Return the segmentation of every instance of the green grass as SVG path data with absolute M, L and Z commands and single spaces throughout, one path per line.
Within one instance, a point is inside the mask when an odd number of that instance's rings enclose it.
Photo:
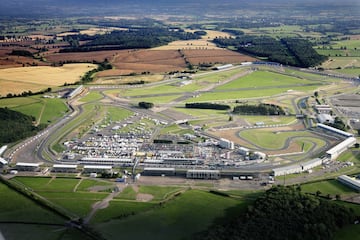
M 41 116 L 40 122 L 43 123 L 48 123 L 53 122 L 62 117 L 63 117 L 68 110 L 67 106 L 65 105 L 64 100 L 55 98 L 57 99 L 45 99 L 45 107 L 43 112 Z
M 51 226 L 31 224 L 6 224 L 2 223 L 0 226 L 3 235 L 5 239 L 14 239 L 29 240 L 33 240 L 35 235 L 41 237 L 41 239 L 46 240 L 73 240 L 77 239 L 88 240 L 93 240 L 89 237 L 77 229 L 73 228 L 68 228 L 61 226 Z
M 46 177 L 17 177 L 15 178 L 10 181 L 15 181 L 19 182 L 37 192 L 42 191 L 67 192 L 72 192 L 75 186 L 80 180 L 81 179 L 67 178 L 56 178 L 54 179 Z
M 219 117 L 228 118 L 228 114 L 227 116 L 228 111 L 224 110 L 220 110 L 202 109 L 189 108 L 181 107 L 176 107 L 178 108 L 173 108 L 173 110 L 181 112 L 185 114 L 199 118 L 208 118 Z
M 117 239 L 121 235 L 123 239 L 130 238 L 135 240 L 148 238 L 150 235 L 152 239 L 162 240 L 163 239 L 191 239 L 191 235 L 197 232 L 204 230 L 216 219 L 225 217 L 226 213 L 230 213 L 235 214 L 245 210 L 247 203 L 240 200 L 220 196 L 206 192 L 194 190 L 190 190 L 158 208 L 157 208 L 131 216 L 125 219 L 116 219 L 95 226 L 95 229 L 103 233 L 107 239 Z
M 323 67 L 326 69 L 335 69 L 341 67 L 339 68 L 356 67 L 356 68 L 360 67 L 360 57 L 331 57 L 331 61 L 328 61 L 322 64 L 322 68 Z
M 137 214 L 144 212 L 158 205 L 154 203 L 144 202 L 133 202 L 125 201 L 113 200 L 107 208 L 103 209 L 97 211 L 93 219 L 92 218 L 92 223 L 96 224 L 122 218 L 124 218 Z
M 267 87 L 271 87 L 287 85 L 297 85 L 313 83 L 312 81 L 307 80 L 289 76 L 277 73 L 265 71 L 256 71 L 252 73 L 243 77 L 237 79 L 231 82 L 218 87 L 216 90 L 223 90 L 241 88 L 246 88 Z
M 13 110 L 18 111 L 24 114 L 35 117 L 37 122 L 44 123 L 46 124 L 55 121 L 64 115 L 68 110 L 65 104 L 63 99 L 53 98 L 54 99 L 48 98 L 43 98 L 40 96 L 33 96 L 31 97 L 22 98 L 0 99 L 0 105 L 3 107 L 7 107 Z
M 260 98 L 274 96 L 274 95 L 288 93 L 289 91 L 312 92 L 316 89 L 322 85 L 314 85 L 310 86 L 285 88 L 277 87 L 266 89 L 258 89 L 254 88 L 254 90 L 244 90 L 220 92 L 213 92 L 201 94 L 200 93 L 200 97 L 187 99 L 185 102 L 196 102 L 215 101 L 230 100 L 234 100 L 252 98 Z
M 356 236 L 360 236 L 360 224 L 356 224 L 358 225 L 352 224 L 354 225 L 349 225 L 341 229 L 335 233 L 334 240 L 355 240 L 356 238 Z
M 133 112 L 129 111 L 129 110 L 117 107 L 109 107 L 111 106 L 107 107 L 107 112 L 109 116 L 109 118 L 113 121 L 121 121 L 133 115 Z
M 338 195 L 336 194 L 343 195 L 354 193 L 356 193 L 355 191 L 341 183 L 336 180 L 328 180 L 324 181 L 311 183 L 301 185 L 302 191 L 305 192 L 311 193 L 315 193 L 319 190 L 321 193 L 321 195 L 325 195 L 329 194 L 333 196 Z
M 360 164 L 360 149 L 359 149 L 352 148 L 342 153 L 337 159 L 337 161 L 346 162 L 348 161 L 353 162 L 356 164 Z
M 340 69 L 336 69 L 335 71 L 343 74 L 347 74 L 355 77 L 359 77 L 360 75 L 360 67 L 356 67 L 358 68 L 350 68 Z
M 241 118 L 253 125 L 258 122 L 264 122 L 265 125 L 285 124 L 289 124 L 294 122 L 295 118 L 290 116 L 257 116 L 241 115 L 237 115 L 235 116 Z
M 152 195 L 154 198 L 153 197 L 152 201 L 158 201 L 163 200 L 170 196 L 170 195 L 175 193 L 183 189 L 183 188 L 176 187 L 172 187 L 154 186 L 140 186 L 139 189 L 139 193 L 143 193 Z
M 325 145 L 324 141 L 317 138 L 309 132 L 298 132 L 294 131 L 286 132 L 276 132 L 266 129 L 251 129 L 249 130 L 245 130 L 240 132 L 240 137 L 241 137 L 258 146 L 262 148 L 271 149 L 278 149 L 282 148 L 285 144 L 286 140 L 292 137 L 296 137 L 301 138 L 301 142 L 315 142 L 321 146 Z M 299 141 L 297 138 L 294 140 Z
M 104 97 L 103 96 L 100 92 L 96 91 L 92 91 L 90 92 L 85 96 L 79 99 L 81 100 L 78 101 L 85 102 L 91 102 L 100 100 Z
M 180 97 L 182 95 L 177 94 L 176 95 L 166 96 L 147 97 L 143 98 L 133 98 L 132 101 L 136 103 L 143 101 L 147 102 L 151 102 L 155 104 L 160 104 L 169 103 Z
M 112 186 L 114 186 L 114 184 L 109 182 L 95 180 L 89 179 L 83 179 L 80 184 L 77 188 L 77 190 L 78 192 L 83 191 L 89 191 L 90 188 L 97 186 L 108 186 L 110 188 Z
M 132 200 L 136 200 L 136 196 L 137 194 L 133 189 L 131 186 L 126 186 L 128 187 L 124 188 L 122 192 L 117 196 L 115 197 L 118 199 Z
M 60 192 L 55 192 L 53 188 L 53 192 L 39 192 L 39 194 L 47 199 L 52 202 L 73 213 L 79 216 L 79 217 L 83 217 L 87 215 L 91 210 L 93 204 L 105 198 L 109 193 L 97 193 L 75 192 L 70 192 L 66 193 Z
M 30 222 L 53 223 L 64 223 L 64 219 L 50 211 L 39 206 L 36 203 L 4 185 L 4 184 L 0 182 L 0 221 L 26 221 Z

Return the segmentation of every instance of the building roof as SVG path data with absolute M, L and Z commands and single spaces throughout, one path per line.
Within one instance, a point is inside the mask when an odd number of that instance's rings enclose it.
M 342 175 L 337 178 L 346 182 L 350 183 L 358 188 L 360 188 L 360 181 L 354 179 L 346 175 Z
M 328 122 L 332 122 L 331 123 L 335 120 L 334 119 L 331 115 L 327 114 L 318 114 L 317 117 L 320 123 Z
M 145 170 L 143 171 L 175 171 L 175 168 L 161 168 L 151 167 L 147 167 L 143 169 Z
M 312 159 L 308 161 L 302 163 L 301 165 L 304 167 L 308 166 L 308 165 L 312 166 L 310 165 L 316 164 L 320 164 L 318 165 L 322 164 L 322 161 L 324 161 L 320 158 L 314 158 L 316 159 Z
M 20 162 L 16 163 L 16 166 L 19 167 L 38 167 L 42 164 L 40 163 L 29 163 Z
M 112 169 L 112 166 L 104 165 L 84 165 L 84 169 L 93 169 L 104 170 L 108 170 Z
M 220 173 L 220 172 L 219 170 L 215 170 L 199 169 L 191 169 L 186 172 L 193 173 Z
M 7 145 L 5 145 L 1 147 L 0 150 L 0 156 L 4 153 L 7 148 Z
M 77 165 L 62 164 L 55 164 L 54 163 L 53 168 L 71 168 L 76 169 L 77 167 Z
M 333 155 L 331 154 L 335 154 L 337 153 L 345 148 L 346 148 L 356 143 L 356 138 L 354 137 L 350 137 L 346 139 L 342 142 L 330 149 L 326 152 L 328 154 Z
M 3 165 L 7 165 L 8 163 L 5 159 L 0 157 L 0 163 Z
M 353 134 L 346 132 L 336 128 L 334 128 L 330 126 L 323 124 L 320 123 L 316 125 L 319 127 L 333 132 L 334 132 L 342 135 L 348 137 L 352 137 L 353 135 Z

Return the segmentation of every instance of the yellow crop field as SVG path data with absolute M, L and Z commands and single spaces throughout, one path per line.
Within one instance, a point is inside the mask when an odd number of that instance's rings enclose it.
M 49 87 L 61 86 L 65 83 L 73 83 L 79 81 L 81 77 L 87 72 L 97 67 L 96 65 L 92 64 L 66 64 L 61 67 L 40 66 L 34 67 L 22 67 L 14 68 L 0 69 L 0 95 L 5 97 L 8 93 L 17 94 L 21 93 L 25 91 L 30 91 L 34 92 L 43 90 Z
M 220 49 L 214 43 L 210 42 L 212 40 L 217 37 L 227 37 L 231 36 L 230 34 L 223 32 L 210 30 L 206 30 L 207 34 L 200 39 L 198 40 L 192 40 L 176 41 L 172 42 L 167 45 L 158 47 L 152 49 L 157 50 L 169 50 L 188 49 Z M 194 33 L 195 30 L 190 31 Z

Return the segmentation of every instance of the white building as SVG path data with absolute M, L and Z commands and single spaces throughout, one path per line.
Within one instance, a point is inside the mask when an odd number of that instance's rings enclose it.
M 186 178 L 197 179 L 220 179 L 220 171 L 218 170 L 213 170 L 195 169 L 191 169 L 193 170 L 188 170 L 186 176 L 188 177 Z
M 0 150 L 0 155 L 1 157 L 6 150 L 7 148 L 7 145 L 5 145 L 1 147 Z
M 274 176 L 279 176 L 291 174 L 300 173 L 302 172 L 302 166 L 299 164 L 293 164 L 295 165 L 291 165 L 277 168 L 273 169 L 273 172 Z
M 250 150 L 249 149 L 244 147 L 240 147 L 238 150 L 241 155 L 248 156 L 250 152 Z
M 39 171 L 40 169 L 40 167 L 41 163 L 30 163 L 18 162 L 16 165 L 16 169 L 19 171 Z
M 80 164 L 92 164 L 103 165 L 122 166 L 129 166 L 133 165 L 133 160 L 128 158 L 115 158 L 97 157 L 83 157 L 77 162 Z
M 346 175 L 342 175 L 338 177 L 337 180 L 345 185 L 346 185 L 351 188 L 355 189 L 356 191 L 360 191 L 360 181 L 357 180 L 350 177 Z
M 345 137 L 353 137 L 353 134 L 349 133 L 333 127 L 323 124 L 319 123 L 318 125 L 317 123 L 317 127 L 318 127 L 326 131 L 331 131 L 329 132 L 335 133 L 341 135 Z
M 221 138 L 219 142 L 219 146 L 226 149 L 234 149 L 234 142 L 228 140 L 223 138 Z
M 85 165 L 84 168 L 84 172 L 89 173 L 99 173 L 108 172 L 106 173 L 112 172 L 112 166 L 104 165 Z
M 330 149 L 326 152 L 327 156 L 330 160 L 335 160 L 341 153 L 345 151 L 356 143 L 357 141 L 355 137 L 349 137 L 342 142 Z
M 77 170 L 77 165 L 65 164 L 54 164 L 53 167 L 52 171 L 57 172 L 76 172 Z
M 224 65 L 216 67 L 217 70 L 222 70 L 227 69 L 233 67 L 233 64 L 228 64 Z
M 320 114 L 330 114 L 332 112 L 332 108 L 328 105 L 315 105 L 315 107 L 316 111 Z
M 7 165 L 8 163 L 5 159 L 0 157 L 0 164 L 3 165 Z
M 318 121 L 321 123 L 332 123 L 330 124 L 334 123 L 334 119 L 331 115 L 323 113 L 322 114 L 318 114 L 317 117 Z
M 323 159 L 317 158 L 308 161 L 296 164 L 286 166 L 273 169 L 273 172 L 274 176 L 278 176 L 290 174 L 301 173 L 305 171 L 307 171 L 315 167 L 322 165 L 323 161 Z
M 310 160 L 301 164 L 303 172 L 304 171 L 306 171 L 316 167 L 322 165 L 323 161 L 324 160 L 320 158 L 316 158 L 311 160 Z

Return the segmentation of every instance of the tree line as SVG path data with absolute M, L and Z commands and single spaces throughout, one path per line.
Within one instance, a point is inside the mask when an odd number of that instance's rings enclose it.
M 357 217 L 352 210 L 330 201 L 317 196 L 302 193 L 300 187 L 291 186 L 287 187 L 281 186 L 277 186 L 272 188 L 250 205 L 245 213 L 234 217 L 222 224 L 215 224 L 202 233 L 197 234 L 194 239 L 211 240 L 245 239 L 252 240 L 262 239 L 281 240 L 285 239 L 300 240 L 325 240 L 332 239 L 336 230 L 354 222 Z
M 205 103 L 186 103 L 185 106 L 187 108 L 207 109 L 224 110 L 229 110 L 230 108 L 230 106 L 228 105 L 212 103 L 208 103 L 204 102 Z
M 300 67 L 312 67 L 320 64 L 328 58 L 318 54 L 313 48 L 312 44 L 308 40 L 297 38 L 287 38 L 277 39 L 267 36 L 249 36 L 245 35 L 243 36 L 238 36 L 235 38 L 216 38 L 213 40 L 218 46 L 225 47 L 235 47 L 237 51 L 259 57 L 266 57 L 269 61 L 278 62 L 282 64 Z
M 71 44 L 69 48 L 60 49 L 60 52 L 82 52 L 106 50 L 137 49 L 150 48 L 168 44 L 170 42 L 178 40 L 184 40 L 199 39 L 203 33 L 201 31 L 197 33 L 186 32 L 180 28 L 175 30 L 163 27 L 152 27 L 150 28 L 133 28 L 121 31 L 114 31 L 108 34 L 91 36 L 85 35 L 74 35 L 66 37 L 65 40 Z M 87 43 L 83 45 L 78 44 L 81 41 L 87 41 Z
M 246 105 L 248 104 L 243 105 L 235 106 L 233 112 L 235 114 L 241 114 L 260 115 L 284 115 L 286 114 L 284 110 L 280 106 L 272 104 L 267 104 L 261 103 L 257 105 Z
M 7 108 L 0 108 L 0 145 L 15 142 L 17 141 L 33 135 L 37 132 L 46 127 L 47 125 L 43 124 L 36 126 L 32 123 L 36 120 L 33 116 L 29 116 L 16 111 L 11 110 Z

